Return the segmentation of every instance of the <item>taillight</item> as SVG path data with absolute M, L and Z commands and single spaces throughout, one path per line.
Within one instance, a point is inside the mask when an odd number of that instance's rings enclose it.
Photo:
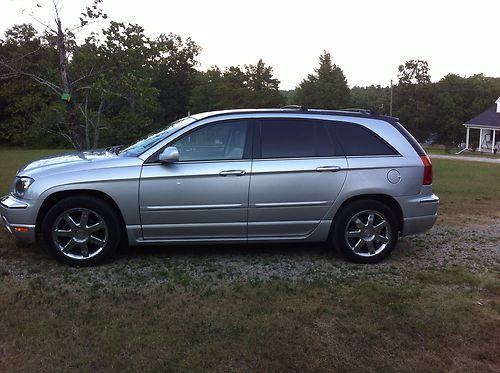
M 423 163 L 424 167 L 424 173 L 423 178 L 422 185 L 431 185 L 432 183 L 432 164 L 430 158 L 426 155 L 420 157 Z

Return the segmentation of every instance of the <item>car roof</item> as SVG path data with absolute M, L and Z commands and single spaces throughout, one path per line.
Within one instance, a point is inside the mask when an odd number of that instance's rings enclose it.
M 237 109 L 213 111 L 194 114 L 190 116 L 198 120 L 199 120 L 211 117 L 238 114 L 266 114 L 264 113 L 275 114 L 277 113 L 282 114 L 313 115 L 329 115 L 380 119 L 385 121 L 394 122 L 398 121 L 398 118 L 379 114 L 367 109 L 309 109 L 297 106 L 298 107 L 270 108 L 248 109 Z

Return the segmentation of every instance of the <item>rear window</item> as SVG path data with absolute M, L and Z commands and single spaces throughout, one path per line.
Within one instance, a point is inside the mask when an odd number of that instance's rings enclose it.
M 339 142 L 343 149 L 346 156 L 369 156 L 392 155 L 396 155 L 397 153 L 392 147 L 370 130 L 360 125 L 351 123 L 338 122 L 328 126 L 331 134 Z
M 297 119 L 267 119 L 262 121 L 261 138 L 261 152 L 262 158 L 291 158 L 314 157 L 322 157 L 340 155 L 341 153 L 335 144 L 331 134 L 328 130 L 323 122 L 305 119 Z

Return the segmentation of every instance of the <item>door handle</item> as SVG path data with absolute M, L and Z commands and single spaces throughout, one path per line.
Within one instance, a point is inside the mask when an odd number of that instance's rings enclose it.
M 337 166 L 319 166 L 321 167 L 317 167 L 316 170 L 318 172 L 336 172 L 341 170 L 341 167 Z
M 222 171 L 218 174 L 221 176 L 242 176 L 246 174 L 247 173 L 243 170 L 224 170 L 226 171 Z

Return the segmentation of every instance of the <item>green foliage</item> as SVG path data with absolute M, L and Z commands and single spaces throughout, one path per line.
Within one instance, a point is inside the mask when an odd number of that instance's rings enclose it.
M 500 78 L 488 78 L 481 74 L 474 75 L 466 78 L 451 74 L 447 75 L 434 85 L 433 111 L 435 116 L 434 121 L 433 130 L 438 136 L 437 141 L 447 144 L 457 144 L 465 140 L 465 135 L 466 129 L 462 124 L 480 113 L 493 104 L 496 99 L 500 96 Z
M 234 108 L 252 108 L 275 107 L 281 106 L 286 102 L 286 98 L 279 92 L 279 81 L 273 77 L 272 71 L 272 67 L 266 65 L 261 58 L 255 65 L 246 65 L 242 68 L 238 66 L 232 66 L 228 68 L 223 72 L 216 66 L 206 71 L 197 74 L 195 88 L 194 86 L 190 100 L 190 111 L 194 113 L 212 110 L 218 110 Z
M 385 113 L 389 114 L 390 108 L 390 87 L 382 87 L 379 85 L 375 86 L 373 85 L 366 87 L 361 87 L 355 86 L 352 88 L 350 93 L 351 97 L 351 102 L 350 106 L 357 108 L 364 108 L 373 110 L 379 113 Z
M 123 142 L 129 142 L 136 138 L 153 129 L 154 118 L 159 110 L 158 97 L 159 92 L 152 84 L 155 65 L 155 60 L 160 56 L 160 50 L 157 43 L 149 39 L 144 33 L 144 29 L 140 25 L 111 22 L 109 27 L 103 31 L 104 41 L 96 46 L 100 61 L 99 65 L 102 72 L 94 82 L 93 87 L 97 94 L 96 98 L 103 102 L 105 136 L 108 136 L 108 143 L 118 138 Z
M 399 75 L 398 73 L 399 84 L 423 84 L 430 83 L 430 79 L 428 62 L 424 60 L 410 60 L 403 64 L 398 67 Z
M 195 67 L 198 63 L 196 58 L 202 50 L 190 37 L 184 41 L 180 36 L 172 34 L 166 35 L 161 34 L 157 40 L 160 52 L 160 58 L 154 69 L 153 80 L 153 86 L 158 90 L 159 94 L 158 98 L 160 107 L 157 119 L 158 123 L 166 124 L 187 115 L 189 109 L 189 102 L 196 79 L 196 72 Z
M 398 67 L 399 74 L 398 75 L 399 83 L 394 90 L 394 114 L 398 117 L 402 119 L 407 128 L 418 140 L 423 141 L 432 133 L 431 124 L 433 123 L 432 98 L 434 93 L 430 81 L 429 69 L 427 61 L 417 60 L 411 60 Z
M 108 28 L 102 31 L 103 39 L 92 33 L 81 45 L 71 44 L 71 58 L 68 66 L 74 105 L 78 121 L 85 132 L 86 147 L 129 142 L 187 113 L 189 99 L 194 79 L 196 59 L 200 49 L 189 37 L 186 41 L 176 35 L 161 35 L 155 39 L 148 38 L 140 25 L 111 22 Z M 64 128 L 67 124 L 67 104 L 60 101 L 60 93 L 48 84 L 42 85 L 32 76 L 58 82 L 59 77 L 57 52 L 52 39 L 38 33 L 31 25 L 17 25 L 6 32 L 6 39 L 0 42 L 0 62 L 16 60 L 22 61 L 15 67 L 20 71 L 29 71 L 31 75 L 11 71 L 4 65 L 0 66 L 0 118 L 0 143 L 7 145 L 40 146 L 60 146 L 65 144 L 69 137 L 64 137 Z
M 38 116 L 44 107 L 56 101 L 58 97 L 46 87 L 42 88 L 39 84 L 27 75 L 19 75 L 15 72 L 6 68 L 2 65 L 0 69 L 0 144 L 20 146 L 33 145 L 43 146 L 45 141 L 37 124 Z M 46 79 L 51 79 L 58 75 L 57 66 L 57 56 L 54 49 L 44 41 L 39 33 L 31 25 L 23 24 L 14 26 L 5 32 L 5 40 L 0 42 L 0 61 L 19 61 L 17 68 L 21 70 L 28 70 L 40 77 Z
M 202 72 L 196 69 L 201 48 L 191 39 L 172 34 L 162 34 L 155 38 L 148 37 L 141 25 L 112 22 L 100 35 L 90 34 L 83 43 L 77 43 L 72 33 L 66 29 L 65 42 L 69 58 L 68 72 L 74 117 L 69 118 L 69 104 L 62 101 L 57 40 L 52 33 L 41 34 L 30 24 L 15 25 L 5 32 L 5 37 L 0 42 L 0 145 L 38 147 L 58 147 L 72 144 L 71 133 L 66 130 L 71 118 L 83 131 L 87 148 L 127 143 L 190 113 L 235 108 L 253 108 L 276 107 L 286 104 L 299 104 L 313 108 L 336 108 L 355 107 L 372 109 L 383 114 L 390 114 L 390 87 L 376 86 L 348 88 L 342 69 L 333 62 L 331 54 L 326 51 L 320 56 L 318 68 L 291 91 L 279 91 L 279 81 L 273 76 L 273 68 L 260 59 L 254 64 L 228 67 L 222 70 L 216 66 Z M 431 138 L 445 144 L 457 144 L 464 140 L 465 130 L 462 124 L 484 110 L 500 96 L 500 78 L 488 78 L 481 74 L 465 77 L 451 74 L 431 84 L 428 63 L 422 60 L 411 60 L 399 66 L 398 82 L 393 91 L 393 112 L 419 141 Z M 94 0 L 93 5 L 82 14 L 81 25 L 106 16 L 99 8 L 100 0 Z M 15 70 L 7 67 L 15 60 Z
M 332 58 L 329 52 L 325 51 L 319 58 L 319 68 L 315 70 L 315 74 L 308 75 L 307 79 L 304 79 L 294 93 L 293 98 L 294 103 L 313 108 L 323 108 L 327 109 L 338 108 L 345 108 L 349 106 L 350 100 L 350 94 L 346 79 L 341 68 L 332 62 Z
M 421 142 L 432 137 L 438 142 L 452 145 L 456 145 L 465 140 L 465 129 L 463 123 L 485 110 L 489 106 L 500 96 L 500 78 L 488 78 L 481 74 L 474 75 L 469 77 L 462 77 L 452 74 L 447 75 L 436 83 L 430 83 L 429 67 L 426 61 L 412 60 L 399 67 L 399 84 L 394 87 L 394 115 L 400 118 L 409 131 Z
M 281 105 L 284 103 L 284 99 L 279 90 L 279 80 L 274 78 L 273 79 L 272 67 L 266 66 L 262 59 L 259 59 L 256 65 L 245 65 L 246 86 L 248 90 L 248 104 L 256 108 L 271 107 L 276 107 Z

